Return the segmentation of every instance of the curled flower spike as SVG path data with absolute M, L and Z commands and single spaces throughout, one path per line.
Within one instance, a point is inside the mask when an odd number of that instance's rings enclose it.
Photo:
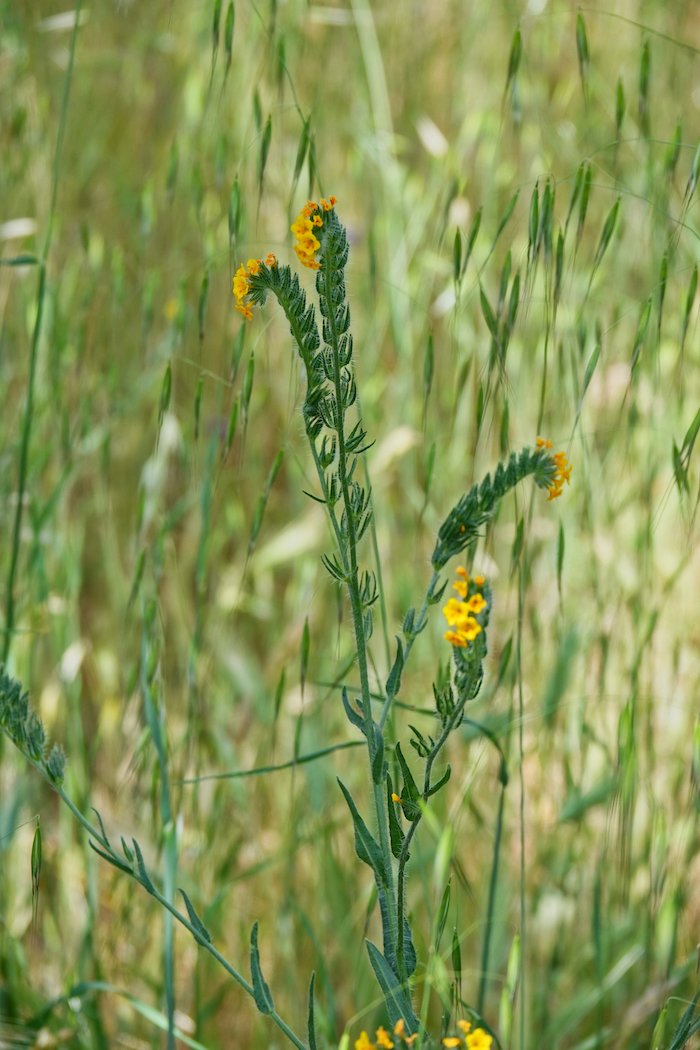
M 250 259 L 246 266 L 242 264 L 236 272 L 233 281 L 233 293 L 236 299 L 236 308 L 248 320 L 252 320 L 252 313 L 250 305 L 244 300 L 249 291 L 249 285 L 248 276 L 259 274 L 260 260 Z
M 562 493 L 564 480 L 569 485 L 572 466 L 568 462 L 565 452 L 558 452 L 552 456 L 556 469 L 549 486 L 549 493 L 548 502 L 559 497 Z M 537 437 L 537 449 L 539 450 L 552 448 L 553 446 L 551 442 L 540 437 Z
M 291 230 L 295 235 L 297 242 L 294 249 L 301 263 L 306 267 L 315 270 L 320 269 L 320 264 L 316 262 L 315 255 L 321 246 L 314 230 L 323 227 L 323 220 L 321 212 L 326 212 L 331 210 L 336 202 L 336 197 L 331 197 L 329 202 L 322 198 L 320 207 L 315 201 L 308 201 L 292 225 Z

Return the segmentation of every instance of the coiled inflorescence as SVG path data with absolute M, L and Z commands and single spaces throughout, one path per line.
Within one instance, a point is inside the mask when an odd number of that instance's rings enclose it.
M 8 675 L 3 665 L 0 669 L 0 725 L 19 750 L 36 762 L 40 764 L 54 783 L 61 784 L 65 774 L 65 756 L 61 747 L 54 745 L 47 759 L 44 757 L 47 745 L 46 733 L 40 718 L 29 706 L 29 696 L 18 681 Z
M 440 527 L 432 558 L 433 568 L 437 571 L 443 567 L 450 558 L 462 552 L 478 535 L 480 530 L 491 518 L 499 501 L 513 488 L 528 476 L 532 476 L 538 487 L 552 491 L 561 469 L 558 463 L 545 446 L 532 450 L 527 448 L 518 453 L 513 452 L 506 465 L 500 462 L 492 477 L 488 473 L 480 484 L 475 484 L 458 502 Z

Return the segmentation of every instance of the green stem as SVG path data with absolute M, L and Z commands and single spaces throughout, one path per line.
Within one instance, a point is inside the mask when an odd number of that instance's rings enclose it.
M 247 992 L 250 997 L 254 999 L 254 989 L 236 969 L 215 948 L 211 943 L 203 939 L 191 923 L 176 909 L 174 905 L 153 887 L 154 893 L 148 890 L 136 873 L 131 870 L 130 875 L 168 912 L 184 927 L 188 930 L 198 944 L 213 957 L 232 978 Z M 48 774 L 42 762 L 33 758 L 19 747 L 18 749 L 25 759 L 38 770 L 56 792 L 88 834 L 92 838 L 112 857 L 119 863 L 119 870 L 124 870 L 124 861 L 114 850 L 107 839 L 82 814 L 60 784 L 56 783 Z M 269 1015 L 277 1026 L 299 1050 L 309 1050 L 306 1046 L 273 1009 Z
M 82 0 L 76 0 L 75 17 L 69 51 L 69 60 L 63 87 L 57 140 L 54 158 L 51 196 L 46 235 L 39 271 L 39 281 L 37 293 L 37 312 L 33 330 L 30 355 L 28 388 L 20 449 L 18 492 L 13 528 L 10 564 L 6 588 L 6 607 L 2 663 L 6 664 L 9 656 L 15 616 L 15 582 L 19 559 L 19 552 L 24 500 L 27 479 L 29 448 L 32 425 L 36 369 L 46 287 L 46 265 L 52 237 L 55 213 L 59 170 L 66 120 L 69 91 L 73 70 L 75 50 Z
M 397 951 L 397 962 L 402 980 L 406 980 L 404 957 L 405 876 L 405 870 L 408 859 L 409 847 L 423 815 L 421 811 L 414 819 L 405 836 L 398 862 L 397 891 L 397 922 L 398 928 Z M 445 724 L 441 734 L 428 755 L 426 761 L 422 799 L 423 803 L 427 806 L 430 795 L 432 768 L 449 735 L 461 722 L 466 701 L 466 695 L 464 700 L 459 703 Z
M 502 786 L 497 819 L 493 859 L 489 886 L 489 890 L 482 956 L 480 984 L 477 1011 L 483 1015 L 487 984 L 490 947 L 499 862 L 506 786 L 503 782 Z
M 349 559 L 347 582 L 356 643 L 363 709 L 370 722 L 367 728 L 367 746 L 371 761 L 372 751 L 371 701 L 362 603 L 359 589 L 356 526 L 351 500 L 347 464 L 347 452 L 345 442 L 343 397 L 338 334 L 331 292 L 332 276 L 330 253 L 324 253 L 323 261 L 327 299 L 329 305 L 327 321 L 333 358 L 333 381 L 335 389 L 336 411 L 336 432 L 338 440 L 338 472 L 345 511 Z M 389 842 L 388 821 L 385 805 L 383 788 L 373 782 L 373 787 L 377 825 L 387 878 L 386 894 L 389 919 L 393 944 L 397 945 L 396 906 L 393 870 L 393 860 Z
M 431 580 L 424 597 L 423 602 L 416 621 L 417 627 L 421 624 L 426 613 L 429 599 L 432 595 L 439 577 L 439 572 L 434 572 Z M 396 693 L 391 694 L 387 692 L 379 721 L 380 730 L 383 730 L 387 718 Z M 406 641 L 404 652 L 404 669 L 414 643 L 417 634 L 412 634 Z

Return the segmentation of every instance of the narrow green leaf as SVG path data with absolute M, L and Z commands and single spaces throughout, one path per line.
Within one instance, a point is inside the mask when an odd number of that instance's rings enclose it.
M 480 289 L 480 298 L 482 313 L 493 338 L 497 340 L 498 331 L 497 322 L 495 316 L 482 287 Z
M 256 1006 L 261 1013 L 268 1014 L 274 1010 L 274 1003 L 268 986 L 263 977 L 260 962 L 258 943 L 258 921 L 256 920 L 251 931 L 250 946 L 250 967 Z
M 445 887 L 438 915 L 434 945 L 435 953 L 439 952 L 441 940 L 443 935 L 449 909 L 451 894 L 451 877 Z
M 483 420 L 485 401 L 483 383 L 480 382 L 477 397 L 476 422 L 476 430 L 478 436 L 480 432 Z
M 230 0 L 227 11 L 225 27 L 225 45 L 226 57 L 225 76 L 228 75 L 232 59 L 232 49 L 234 32 L 235 16 L 235 12 L 233 0 Z
M 565 552 L 565 535 L 563 522 L 560 522 L 557 551 L 557 573 L 558 591 L 561 598 L 562 589 L 561 584 Z
M 405 793 L 411 802 L 416 802 L 420 796 L 420 793 L 402 751 L 400 743 L 397 741 L 395 748 L 396 755 L 401 771 L 404 783 Z
M 693 268 L 685 302 L 684 310 L 682 334 L 681 339 L 681 347 L 683 349 L 689 324 L 690 317 L 697 289 L 698 279 L 698 267 L 696 262 Z
M 582 182 L 581 189 L 577 230 L 577 242 L 581 239 L 588 207 L 592 183 L 592 168 L 589 160 L 585 165 Z
M 423 374 L 424 396 L 425 401 L 427 401 L 432 385 L 434 362 L 434 353 L 433 334 L 431 330 L 428 336 L 425 354 Z
M 308 1032 L 309 1050 L 318 1050 L 317 1046 L 315 1028 L 314 1005 L 315 971 L 313 971 L 310 979 L 308 993 Z
M 308 620 L 306 616 L 302 636 L 300 654 L 300 671 L 301 693 L 303 698 L 307 674 L 310 646 L 310 634 Z
M 224 453 L 224 460 L 227 459 L 234 439 L 239 411 L 240 401 L 236 396 L 232 406 L 227 429 Z
M 147 871 L 141 850 L 136 840 L 132 838 L 134 850 L 136 856 L 139 875 L 144 887 L 150 895 L 157 896 L 157 892 L 153 884 Z
M 577 17 L 576 26 L 576 39 L 579 68 L 584 100 L 587 100 L 587 89 L 590 58 L 586 28 L 582 14 L 579 10 Z
M 682 140 L 682 125 L 679 117 L 676 123 L 674 135 L 667 147 L 664 162 L 664 171 L 671 180 L 674 176 L 677 164 L 679 159 Z
M 640 63 L 639 78 L 639 119 L 640 125 L 645 133 L 648 131 L 648 105 L 650 74 L 650 50 L 649 39 L 645 38 L 642 48 Z
M 480 228 L 483 212 L 483 204 L 476 213 L 468 236 L 466 250 L 462 265 L 462 275 L 465 272 L 475 244 Z
M 459 938 L 456 925 L 453 929 L 452 952 L 452 962 L 455 978 L 459 980 L 461 979 L 462 966 L 461 949 Z
M 600 265 L 614 234 L 618 216 L 621 197 L 618 197 L 612 207 L 605 221 L 601 234 L 594 262 L 593 271 L 593 275 Z
M 395 697 L 399 692 L 404 660 L 403 647 L 400 638 L 396 635 L 397 645 L 397 652 L 395 660 L 386 683 L 386 692 L 388 697 Z
M 624 88 L 621 76 L 617 80 L 616 93 L 615 120 L 615 133 L 616 141 L 619 142 L 621 135 L 622 124 L 624 119 L 626 104 Z
M 258 165 L 258 173 L 259 193 L 262 194 L 263 182 L 270 148 L 272 131 L 271 119 L 271 115 L 269 115 L 266 122 L 261 141 Z
M 652 297 L 650 296 L 643 309 L 636 334 L 631 363 L 631 371 L 634 371 L 640 355 L 643 345 L 650 317 L 652 302 Z
M 200 938 L 211 944 L 211 937 L 203 922 L 197 914 L 186 892 L 180 886 L 180 892 L 183 897 L 187 911 L 190 923 Z
M 381 849 L 369 831 L 360 815 L 350 794 L 341 781 L 337 779 L 352 815 L 355 835 L 355 850 L 358 858 L 374 870 L 381 886 L 385 888 L 388 880 Z
M 200 374 L 198 381 L 195 394 L 194 409 L 194 438 L 197 439 L 199 435 L 199 430 L 201 406 L 203 391 L 203 376 Z
M 392 854 L 398 859 L 400 857 L 405 837 L 396 812 L 396 804 L 391 796 L 394 794 L 393 783 L 390 774 L 387 773 L 387 805 L 389 820 L 389 828 Z
M 17 256 L 0 259 L 0 265 L 3 266 L 15 267 L 40 264 L 40 259 L 36 256 L 30 253 L 24 253 Z
M 495 236 L 489 252 L 489 256 L 492 253 L 499 239 L 515 208 L 519 195 L 519 189 L 511 198 L 505 210 L 500 222 Z
M 446 785 L 450 779 L 451 775 L 451 767 L 449 763 L 444 774 L 436 783 L 431 786 L 428 792 L 428 797 L 432 796 L 439 791 L 442 787 Z
M 365 940 L 371 964 L 383 994 L 392 1027 L 402 1018 L 406 1033 L 409 1037 L 419 1031 L 419 1023 L 413 1011 L 409 998 L 398 982 L 396 977 L 384 956 L 372 942 Z
M 508 69 L 506 87 L 506 94 L 508 89 L 513 83 L 518 73 L 522 56 L 522 37 L 519 24 L 514 33 L 510 51 Z
M 376 724 L 374 727 L 374 736 L 373 753 L 371 766 L 373 779 L 374 783 L 378 785 L 384 782 L 386 774 L 386 764 L 384 759 L 385 749 L 383 734 Z
M 244 378 L 241 395 L 241 401 L 244 414 L 247 420 L 253 384 L 254 372 L 254 353 L 251 353 Z

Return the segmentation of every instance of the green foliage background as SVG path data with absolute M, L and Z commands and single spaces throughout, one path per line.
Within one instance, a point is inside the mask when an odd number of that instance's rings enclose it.
M 528 489 L 506 504 L 474 554 L 494 589 L 486 688 L 473 713 L 501 740 L 510 769 L 485 1015 L 496 1028 L 511 942 L 520 924 L 519 689 L 523 699 L 526 933 L 525 980 L 527 1047 L 645 1047 L 668 997 L 668 1033 L 694 991 L 699 916 L 696 778 L 700 773 L 697 470 L 692 458 L 698 398 L 696 147 L 700 133 L 700 19 L 693 3 L 638 0 L 583 11 L 590 62 L 578 63 L 575 6 L 553 0 L 320 5 L 237 2 L 229 67 L 223 4 L 216 41 L 213 3 L 153 0 L 148 4 L 104 2 L 85 9 L 75 48 L 37 366 L 9 669 L 26 684 L 51 733 L 69 753 L 67 787 L 82 809 L 99 808 L 111 838 L 137 836 L 152 871 L 163 864 L 162 783 L 140 696 L 142 639 L 155 637 L 152 671 L 164 712 L 180 881 L 227 956 L 244 969 L 252 920 L 259 917 L 261 956 L 278 1011 L 301 1031 L 308 973 L 317 970 L 321 1046 L 383 1021 L 362 935 L 377 928 L 370 877 L 357 860 L 337 774 L 361 801 L 369 790 L 364 751 L 351 749 L 265 776 L 181 783 L 184 779 L 270 766 L 355 737 L 342 712 L 337 677 L 353 651 L 348 612 L 319 557 L 330 545 L 322 510 L 302 492 L 315 489 L 299 421 L 300 374 L 284 320 L 270 304 L 244 332 L 230 293 L 233 269 L 253 255 L 292 261 L 290 223 L 309 193 L 335 194 L 352 241 L 348 273 L 363 419 L 374 446 L 367 455 L 386 602 L 371 644 L 378 684 L 386 680 L 395 630 L 425 589 L 436 528 L 459 496 L 511 449 L 534 443 L 539 426 L 574 462 L 573 484 L 556 503 Z M 68 812 L 4 744 L 0 777 L 0 1040 L 27 1046 L 44 1027 L 66 1046 L 156 1046 L 163 1037 L 138 1007 L 163 1010 L 163 919 L 151 900 L 94 857 Z M 72 21 L 50 0 L 30 4 L 0 3 L 0 257 L 43 251 Z M 451 981 L 451 928 L 461 937 L 463 997 L 476 1000 L 499 788 L 497 752 L 467 729 L 448 748 L 454 776 L 419 836 L 409 893 L 418 954 L 427 960 L 438 907 L 451 874 L 451 908 L 440 958 Z M 0 266 L 0 598 L 5 609 L 37 282 L 36 266 Z M 281 1047 L 281 1037 L 184 933 L 176 932 L 175 994 L 181 1030 L 207 1047 Z M 403 701 L 425 710 L 448 649 L 437 609 L 404 680 Z M 507 251 L 521 281 L 519 314 L 504 359 L 495 365 L 482 291 L 495 314 Z M 591 195 L 579 236 L 580 197 L 567 230 L 559 301 L 554 294 L 555 249 L 581 162 L 590 161 Z M 551 235 L 532 262 L 531 194 L 556 186 Z M 454 282 L 453 245 L 483 205 L 482 225 L 462 280 Z M 33 929 L 30 858 L 37 813 L 44 837 L 38 918 Z M 599 264 L 601 230 L 619 195 L 619 220 Z M 101 981 L 115 988 L 64 1001 L 79 981 Z M 259 520 L 255 511 L 279 450 L 285 454 Z M 430 732 L 430 715 L 398 712 L 397 732 L 413 721 Z M 232 405 L 244 393 L 232 446 L 225 456 Z M 513 33 L 520 24 L 523 56 L 511 80 Z M 518 616 L 517 560 L 525 573 L 523 617 Z M 516 190 L 519 200 L 494 246 L 499 223 Z M 362 545 L 364 567 L 374 568 L 374 540 Z M 301 672 L 306 620 L 310 639 L 304 684 Z M 304 126 L 310 143 L 294 178 Z M 145 611 L 156 600 L 155 629 Z

